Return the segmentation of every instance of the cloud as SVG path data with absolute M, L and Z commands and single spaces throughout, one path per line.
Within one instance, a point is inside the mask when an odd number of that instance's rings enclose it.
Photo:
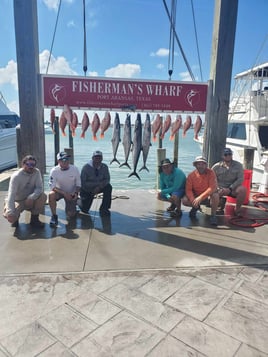
M 150 56 L 155 57 L 167 57 L 169 54 L 169 49 L 163 48 L 159 48 L 156 52 L 152 52 L 151 51 Z
M 112 77 L 131 78 L 136 77 L 140 74 L 141 70 L 141 69 L 140 65 L 134 64 L 119 64 L 117 66 L 106 70 L 105 72 L 105 76 L 108 77 Z
M 48 70 L 48 74 L 72 75 L 77 75 L 77 71 L 76 73 L 70 66 L 68 62 L 65 57 L 61 56 L 60 56 L 56 58 L 52 55 L 51 56 Z M 49 56 L 50 52 L 48 50 L 44 50 L 39 56 L 40 64 L 40 73 L 46 74 L 48 62 L 49 60 Z
M 7 65 L 8 66 L 0 68 L 0 85 L 9 84 L 10 84 L 16 89 L 18 89 L 17 78 L 17 64 L 14 60 L 10 60 Z
M 97 77 L 98 76 L 98 72 L 94 71 L 90 71 L 89 74 L 89 76 Z
M 53 10 L 57 11 L 59 6 L 60 0 L 43 0 L 43 2 L 47 8 Z M 73 0 L 64 0 L 65 2 L 70 4 L 73 3 Z
M 162 70 L 166 67 L 162 64 L 160 63 L 156 65 L 156 68 Z
M 57 10 L 59 5 L 60 0 L 43 0 L 43 2 L 48 9 Z
M 181 72 L 180 71 L 179 76 L 182 81 L 192 81 L 192 79 L 189 73 L 190 72 Z

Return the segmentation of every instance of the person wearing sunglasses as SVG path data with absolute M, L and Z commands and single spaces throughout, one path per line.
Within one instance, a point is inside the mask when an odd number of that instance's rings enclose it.
M 20 215 L 25 209 L 31 212 L 31 216 L 30 225 L 36 228 L 44 228 L 44 223 L 39 220 L 39 214 L 43 212 L 47 197 L 45 193 L 44 193 L 42 176 L 39 170 L 36 166 L 36 161 L 35 157 L 31 155 L 27 155 L 22 159 L 21 168 L 12 175 L 10 179 L 7 198 L 5 199 L 3 216 L 10 222 L 12 227 L 18 227 Z
M 218 183 L 218 191 L 220 198 L 220 202 L 219 209 L 220 213 L 224 213 L 224 211 L 226 200 L 226 196 L 230 196 L 236 199 L 236 205 L 234 213 L 236 215 L 241 215 L 241 207 L 246 197 L 246 187 L 242 186 L 244 179 L 244 172 L 243 165 L 239 162 L 233 159 L 233 151 L 229 148 L 225 148 L 223 152 L 222 160 L 213 165 L 212 168 L 216 175 Z
M 65 210 L 67 219 L 71 219 L 75 217 L 77 213 L 76 207 L 81 185 L 80 174 L 78 168 L 74 165 L 70 164 L 70 156 L 66 152 L 62 151 L 57 154 L 57 159 L 58 165 L 51 169 L 49 177 L 49 185 L 50 191 L 48 196 L 49 200 L 49 204 L 52 214 L 50 222 L 50 227 L 57 227 L 58 223 L 58 216 L 56 212 L 57 206 L 57 202 L 63 198 L 65 202 Z
M 102 162 L 103 158 L 103 155 L 101 151 L 98 150 L 93 153 L 91 160 L 90 159 L 88 163 L 84 165 L 81 171 L 81 187 L 80 198 L 81 200 L 79 206 L 82 212 L 87 214 L 92 204 L 94 197 L 100 193 L 102 193 L 102 201 L 101 205 L 99 209 L 101 216 L 110 216 L 111 199 L 112 191 L 112 186 L 110 183 L 110 175 L 108 167 L 105 163 Z

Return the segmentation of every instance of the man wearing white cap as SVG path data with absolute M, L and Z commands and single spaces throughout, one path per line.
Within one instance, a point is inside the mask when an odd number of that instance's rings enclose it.
M 88 163 L 84 165 L 81 171 L 81 185 L 80 198 L 81 196 L 80 208 L 83 213 L 88 213 L 91 206 L 94 198 L 97 194 L 102 193 L 102 202 L 99 210 L 101 216 L 106 216 L 110 215 L 111 199 L 112 191 L 112 187 L 110 183 L 110 175 L 109 170 L 107 165 L 102 162 L 103 158 L 103 155 L 101 151 L 97 150 L 98 151 L 93 152 L 92 159 Z
M 76 210 L 77 200 L 81 185 L 80 174 L 79 169 L 75 166 L 70 164 L 69 160 L 70 156 L 65 152 L 58 152 L 57 157 L 58 165 L 53 168 L 50 173 L 49 179 L 49 183 L 50 191 L 48 196 L 49 200 L 49 204 L 52 214 L 50 222 L 50 227 L 56 227 L 58 224 L 58 216 L 56 213 L 57 201 L 64 198 L 65 204 L 65 208 L 66 214 L 68 219 L 75 217 L 77 212 Z
M 217 221 L 216 212 L 219 202 L 219 195 L 217 191 L 217 180 L 214 171 L 208 168 L 208 164 L 206 158 L 199 156 L 194 159 L 193 165 L 197 168 L 189 174 L 186 180 L 186 195 L 183 199 L 183 204 L 187 206 L 191 206 L 192 208 L 189 214 L 190 218 L 196 218 L 196 214 L 200 207 L 201 204 L 206 204 L 210 203 L 211 208 L 211 212 L 210 223 L 213 225 L 217 225 Z
M 242 184 L 244 180 L 244 172 L 243 165 L 239 162 L 233 159 L 233 151 L 229 148 L 225 148 L 223 152 L 223 160 L 213 165 L 212 169 L 215 173 L 217 178 L 218 184 L 218 190 L 220 197 L 220 208 L 223 212 L 225 206 L 226 196 L 230 196 L 236 198 L 236 206 L 234 211 L 235 215 L 241 215 L 241 207 L 246 197 L 246 188 Z

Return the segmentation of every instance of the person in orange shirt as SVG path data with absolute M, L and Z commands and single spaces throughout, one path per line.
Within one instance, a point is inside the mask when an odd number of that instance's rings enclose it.
M 194 159 L 193 165 L 197 168 L 189 174 L 186 180 L 186 194 L 182 201 L 185 206 L 190 206 L 192 208 L 189 214 L 190 218 L 196 218 L 196 214 L 200 207 L 201 204 L 210 204 L 211 208 L 211 212 L 210 223 L 213 225 L 217 225 L 217 221 L 216 212 L 219 202 L 219 195 L 217 191 L 217 179 L 215 174 L 213 170 L 208 168 L 208 164 L 206 158 L 199 156 Z

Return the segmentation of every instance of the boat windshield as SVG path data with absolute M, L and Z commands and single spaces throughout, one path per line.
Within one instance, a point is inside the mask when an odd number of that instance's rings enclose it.
M 245 123 L 228 123 L 227 132 L 227 138 L 232 138 L 236 139 L 245 140 L 246 138 L 246 132 Z
M 268 148 L 268 126 L 259 126 L 259 137 L 261 145 L 264 150 L 267 150 Z

